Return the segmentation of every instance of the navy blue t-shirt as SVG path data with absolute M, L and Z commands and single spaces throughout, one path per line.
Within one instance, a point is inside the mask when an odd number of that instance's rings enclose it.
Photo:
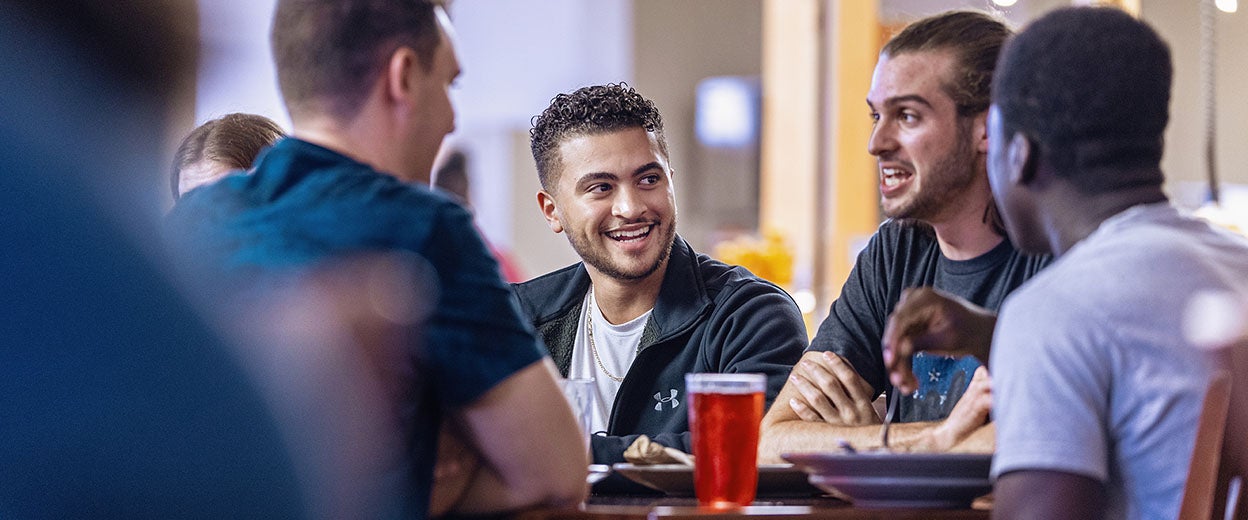
M 472 403 L 497 383 L 543 357 L 531 327 L 521 319 L 496 263 L 473 225 L 470 213 L 456 202 L 421 185 L 405 183 L 336 152 L 295 138 L 284 138 L 260 157 L 253 175 L 234 175 L 187 193 L 170 214 L 171 231 L 186 240 L 195 254 L 235 283 L 263 283 L 267 276 L 320 261 L 363 253 L 400 251 L 414 253 L 429 264 L 436 287 L 413 286 L 435 305 L 425 325 L 422 344 L 411 349 L 417 369 L 413 400 L 403 406 L 404 419 L 412 430 L 410 447 L 417 511 L 426 511 L 441 413 Z
M 889 220 L 883 223 L 861 253 L 829 315 L 821 325 L 808 350 L 831 351 L 845 358 L 873 388 L 876 394 L 892 390 L 888 383 L 883 364 L 881 342 L 884 327 L 903 291 L 911 287 L 930 286 L 954 294 L 982 307 L 995 311 L 1007 295 L 1049 263 L 1051 258 L 1046 255 L 1028 255 L 1018 252 L 1007 239 L 979 257 L 957 262 L 944 257 L 933 231 L 928 227 Z M 919 353 L 914 357 L 914 368 L 920 387 L 914 394 L 901 397 L 898 404 L 898 420 L 904 422 L 933 421 L 945 418 L 965 391 L 979 362 L 973 357 L 957 358 Z

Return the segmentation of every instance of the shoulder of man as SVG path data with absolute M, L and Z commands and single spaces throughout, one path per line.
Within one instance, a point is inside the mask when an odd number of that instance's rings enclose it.
M 588 289 L 589 279 L 582 263 L 579 262 L 524 282 L 511 284 L 513 294 L 523 315 L 536 325 L 563 314 L 572 306 L 579 305 Z
M 788 298 L 788 293 L 774 283 L 754 274 L 744 267 L 736 265 L 727 264 L 704 254 L 698 253 L 697 258 L 697 265 L 698 273 L 705 287 L 707 295 L 712 301 L 718 301 L 730 297 L 737 297 L 739 292 L 744 295 L 755 295 L 769 293 L 783 294 Z

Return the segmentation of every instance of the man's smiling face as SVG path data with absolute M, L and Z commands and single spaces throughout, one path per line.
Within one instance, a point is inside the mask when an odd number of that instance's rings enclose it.
M 602 133 L 577 135 L 562 142 L 558 147 L 559 173 L 551 191 L 539 193 L 539 202 L 552 231 L 567 233 L 570 242 L 589 270 L 625 282 L 642 281 L 654 276 L 662 276 L 675 235 L 676 207 L 670 169 L 655 136 L 640 126 Z

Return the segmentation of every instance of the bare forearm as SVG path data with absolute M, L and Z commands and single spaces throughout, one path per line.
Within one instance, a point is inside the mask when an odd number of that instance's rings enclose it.
M 794 452 L 818 452 L 835 451 L 841 449 L 841 440 L 848 442 L 855 450 L 868 450 L 881 448 L 881 425 L 846 426 L 795 420 L 774 423 L 764 429 L 760 441 L 759 463 L 777 463 L 784 462 L 780 454 Z M 893 424 L 890 430 L 890 449 L 905 451 L 943 451 L 949 449 L 938 436 L 937 428 L 940 423 L 922 422 Z
M 990 422 L 974 431 L 959 441 L 946 451 L 957 453 L 993 453 L 995 450 L 995 423 Z
M 568 406 L 550 406 L 542 403 L 559 403 L 564 401 L 552 376 L 555 369 L 548 358 L 521 370 L 499 384 L 479 400 L 457 414 L 471 437 L 471 444 L 480 454 L 481 466 L 455 510 L 462 512 L 493 512 L 533 505 L 568 505 L 578 503 L 588 493 L 585 483 L 588 461 L 588 446 Z M 560 448 L 555 450 L 534 450 L 533 442 Z
M 507 485 L 497 472 L 487 467 L 480 467 L 456 504 L 450 509 L 456 513 L 468 515 L 510 511 L 533 505 L 533 498 L 527 494 L 517 491 L 511 486 Z
M 1089 477 L 1055 471 L 1039 470 L 1028 470 L 1007 473 L 999 477 L 994 487 L 994 517 L 1026 520 L 1060 518 L 1103 518 L 1106 499 L 1104 484 Z

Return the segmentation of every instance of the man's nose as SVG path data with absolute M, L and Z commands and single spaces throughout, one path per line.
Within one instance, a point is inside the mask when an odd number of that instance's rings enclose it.
M 636 188 L 622 188 L 617 191 L 613 206 L 613 215 L 620 218 L 628 220 L 634 219 L 640 217 L 646 213 L 647 207 L 642 196 Z
M 879 156 L 896 149 L 897 143 L 893 134 L 892 125 L 882 121 L 874 126 L 870 135 L 868 143 L 868 152 L 874 156 Z

